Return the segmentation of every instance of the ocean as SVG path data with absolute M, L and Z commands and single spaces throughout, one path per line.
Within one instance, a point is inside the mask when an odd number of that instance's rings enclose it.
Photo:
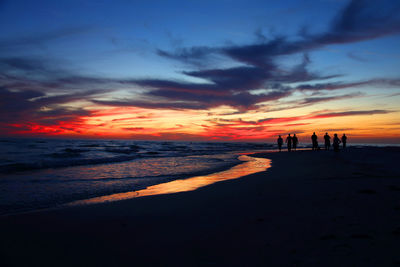
M 113 140 L 81 140 L 47 139 L 22 139 L 2 138 L 0 142 L 0 215 L 11 214 L 58 207 L 73 202 L 121 193 L 141 190 L 150 186 L 164 183 L 175 180 L 182 179 L 224 171 L 243 162 L 238 158 L 242 153 L 263 151 L 273 149 L 275 145 L 264 143 L 231 143 L 209 142 L 168 142 Z
M 144 189 L 173 181 L 214 174 L 235 176 L 235 174 L 225 172 L 240 166 L 244 167 L 239 172 L 246 168 L 242 155 L 257 152 L 272 152 L 277 151 L 275 144 L 263 143 L 217 142 L 168 142 L 146 141 L 116 140 L 81 140 L 0 138 L 0 215 L 12 214 L 59 207 L 74 203 L 89 203 L 104 199 L 124 199 L 131 196 L 131 192 L 143 191 Z M 299 149 L 309 149 L 310 144 L 300 144 Z M 371 144 L 353 144 L 353 147 L 363 147 Z M 377 145 L 381 146 L 394 146 L 392 145 Z M 259 163 L 255 162 L 255 169 Z

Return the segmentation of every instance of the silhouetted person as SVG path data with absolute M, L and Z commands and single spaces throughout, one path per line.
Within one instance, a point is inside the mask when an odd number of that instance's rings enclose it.
M 315 131 L 311 137 L 312 143 L 312 150 L 317 150 L 318 148 L 318 144 L 317 137 L 315 133 Z
M 330 142 L 331 137 L 327 134 L 329 133 L 327 133 L 324 135 L 325 145 L 325 150 L 329 150 L 330 148 L 331 143 Z
M 346 147 L 347 140 L 347 136 L 344 134 L 343 134 L 342 138 L 341 138 L 343 146 L 343 149 L 347 148 Z
M 334 134 L 333 143 L 333 147 L 335 152 L 338 152 L 339 150 L 339 146 L 341 142 L 336 133 Z
M 280 134 L 277 140 L 277 141 L 279 152 L 281 152 L 282 147 L 283 143 L 283 139 L 282 138 Z
M 298 142 L 298 139 L 295 133 L 293 137 L 292 136 L 293 150 L 297 151 L 296 150 Z
M 289 133 L 288 137 L 287 137 L 285 142 L 287 143 L 288 152 L 292 151 L 291 150 L 292 144 L 292 138 L 290 134 Z

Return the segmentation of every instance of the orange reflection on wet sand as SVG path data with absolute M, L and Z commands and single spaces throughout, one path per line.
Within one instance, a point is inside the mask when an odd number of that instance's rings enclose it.
M 75 205 L 81 205 L 101 203 L 129 199 L 139 197 L 175 193 L 195 190 L 202 187 L 221 181 L 236 179 L 240 177 L 259 172 L 264 171 L 269 168 L 271 162 L 269 159 L 255 158 L 245 155 L 241 155 L 239 159 L 244 162 L 235 166 L 228 170 L 207 175 L 194 177 L 186 179 L 176 180 L 169 182 L 151 186 L 145 189 L 131 192 L 113 194 L 84 200 L 80 200 L 69 203 L 68 206 Z

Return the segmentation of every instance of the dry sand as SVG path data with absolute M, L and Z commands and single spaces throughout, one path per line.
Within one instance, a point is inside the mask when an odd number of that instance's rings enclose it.
M 256 155 L 272 159 L 272 167 L 266 171 L 244 177 L 207 186 L 191 192 L 147 197 L 108 203 L 4 217 L 0 218 L 0 265 L 5 266 L 172 266 L 400 266 L 400 191 L 399 148 L 354 148 L 336 153 L 329 151 L 300 151 L 293 153 L 286 152 Z

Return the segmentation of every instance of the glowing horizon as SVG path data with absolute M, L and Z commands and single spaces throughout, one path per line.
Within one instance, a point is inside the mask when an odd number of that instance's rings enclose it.
M 224 141 L 251 141 L 274 142 L 277 136 L 295 132 L 302 142 L 308 142 L 313 131 L 322 137 L 325 132 L 342 134 L 346 132 L 350 142 L 400 143 L 400 12 L 391 12 L 400 9 L 399 1 L 323 1 L 309 5 L 296 1 L 261 3 L 257 1 L 218 2 L 208 1 L 185 3 L 178 1 L 150 3 L 132 3 L 116 4 L 107 0 L 99 2 L 46 1 L 40 6 L 27 1 L 5 1 L 0 4 L 0 28 L 4 34 L 0 42 L 0 136 L 122 139 L 145 140 Z M 310 14 L 319 22 L 309 21 Z

